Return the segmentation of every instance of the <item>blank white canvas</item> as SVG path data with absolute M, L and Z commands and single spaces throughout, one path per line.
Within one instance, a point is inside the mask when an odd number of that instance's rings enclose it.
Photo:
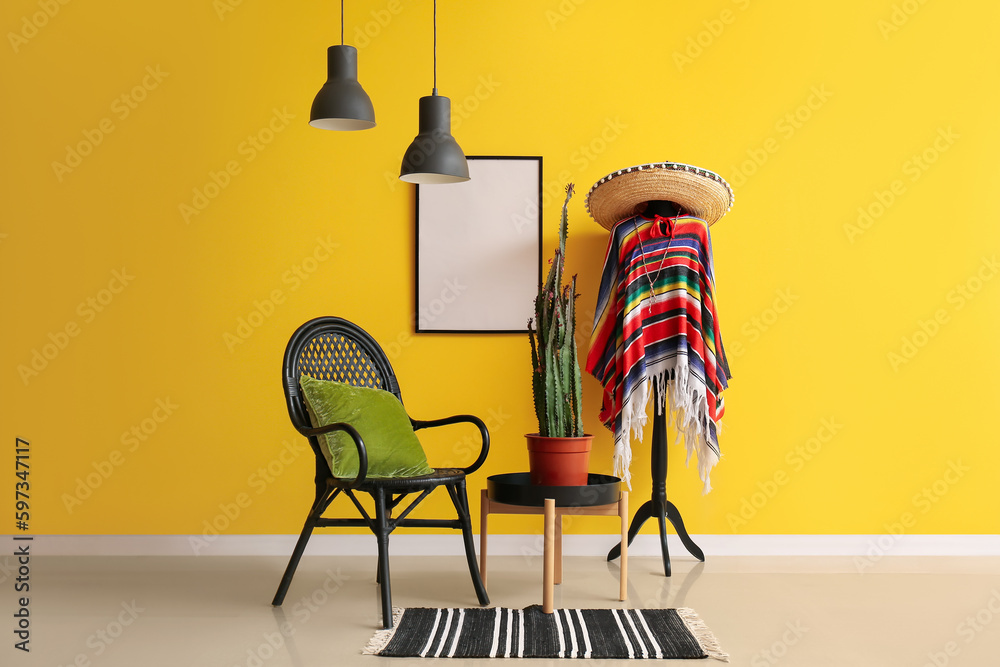
M 441 331 L 526 332 L 528 320 L 533 316 L 533 301 L 538 289 L 540 250 L 540 222 L 539 195 L 541 158 L 505 159 L 469 157 L 470 180 L 462 183 L 418 186 L 417 289 L 417 331 Z

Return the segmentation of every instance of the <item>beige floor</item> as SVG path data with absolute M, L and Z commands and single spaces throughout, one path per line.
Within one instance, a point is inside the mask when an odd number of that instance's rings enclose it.
M 379 623 L 373 561 L 358 557 L 305 557 L 282 610 L 269 605 L 285 559 L 265 557 L 179 557 L 79 558 L 38 557 L 31 561 L 31 653 L 13 650 L 13 577 L 8 574 L 1 585 L 0 665 L 61 666 L 163 666 L 258 667 L 368 665 L 427 665 L 427 661 L 365 657 L 359 652 Z M 885 557 L 861 574 L 851 558 L 713 558 L 701 565 L 684 555 L 674 561 L 674 577 L 664 578 L 657 558 L 630 558 L 629 605 L 643 607 L 689 606 L 700 612 L 736 665 L 753 667 L 786 666 L 962 666 L 989 667 L 1000 665 L 1000 558 Z M 403 606 L 473 606 L 476 601 L 463 559 L 395 556 L 392 561 L 395 604 Z M 564 584 L 556 588 L 557 607 L 608 607 L 617 605 L 617 566 L 596 558 L 567 558 Z M 496 557 L 490 560 L 490 590 L 494 604 L 520 608 L 540 601 L 540 558 Z M 449 666 L 495 661 L 442 660 Z M 704 660 L 672 664 L 723 664 Z M 533 660 L 533 666 L 556 662 Z

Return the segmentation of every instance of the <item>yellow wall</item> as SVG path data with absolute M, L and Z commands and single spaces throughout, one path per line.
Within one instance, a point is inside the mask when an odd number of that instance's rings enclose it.
M 31 441 L 32 530 L 40 534 L 188 534 L 218 519 L 228 533 L 297 533 L 310 496 L 311 458 L 287 421 L 278 375 L 283 348 L 294 327 L 316 315 L 335 314 L 357 321 L 391 349 L 410 414 L 422 419 L 465 411 L 489 417 L 494 443 L 487 466 L 469 481 L 475 509 L 486 475 L 525 468 L 523 433 L 534 430 L 524 336 L 413 335 L 414 187 L 396 180 L 402 152 L 417 130 L 417 99 L 431 90 L 430 0 L 370 0 L 347 2 L 347 42 L 360 47 L 361 80 L 375 103 L 379 126 L 361 133 L 320 132 L 307 125 L 311 99 L 325 77 L 325 48 L 339 39 L 334 2 L 8 0 L 0 10 L 7 45 L 0 47 L 3 206 L 0 239 L 3 327 L 0 435 L 6 440 L 3 488 L 12 488 L 14 437 Z M 580 275 L 583 311 L 593 308 L 607 234 L 585 215 L 582 196 L 596 179 L 614 169 L 652 160 L 685 160 L 720 172 L 736 187 L 736 207 L 713 231 L 722 330 L 734 370 L 713 493 L 704 497 L 679 448 L 671 447 L 669 490 L 694 533 L 879 533 L 897 521 L 912 533 L 1000 532 L 996 482 L 1000 458 L 993 424 L 1000 388 L 997 176 L 1000 132 L 996 117 L 999 7 L 995 2 L 881 2 L 507 0 L 500 2 L 441 0 L 439 11 L 439 89 L 454 101 L 454 133 L 467 154 L 544 156 L 546 254 L 552 249 L 562 185 L 575 181 L 568 268 Z M 597 433 L 592 470 L 610 472 L 611 437 L 597 421 L 600 387 L 591 377 L 584 388 L 588 428 Z M 459 463 L 464 433 L 456 430 L 425 441 L 433 463 Z M 227 164 L 236 172 L 196 216 L 181 213 Z M 634 466 L 636 497 L 648 496 L 648 445 L 639 445 Z M 239 322 L 259 307 L 267 314 L 244 342 L 226 345 Z M 65 503 L 97 468 L 111 473 L 78 504 Z M 523 533 L 538 527 L 526 519 L 497 518 L 497 530 Z M 36 351 L 52 356 L 36 375 L 21 376 Z M 67 145 L 96 144 L 89 155 L 67 163 Z M 608 526 L 580 520 L 570 532 L 605 532 Z

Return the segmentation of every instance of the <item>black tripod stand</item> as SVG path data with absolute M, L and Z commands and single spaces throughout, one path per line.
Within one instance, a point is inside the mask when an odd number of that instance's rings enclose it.
M 703 562 L 705 558 L 703 551 L 692 541 L 685 528 L 682 517 L 674 504 L 666 499 L 667 451 L 666 404 L 662 412 L 654 411 L 651 456 L 652 498 L 644 503 L 635 513 L 628 532 L 628 541 L 630 545 L 646 520 L 654 517 L 658 520 L 662 559 L 665 577 L 671 576 L 671 570 L 666 532 L 666 520 L 670 521 L 686 549 L 697 559 Z M 613 547 L 606 558 L 610 561 L 620 556 L 621 544 Z M 660 405 L 657 385 L 654 381 L 654 405 Z

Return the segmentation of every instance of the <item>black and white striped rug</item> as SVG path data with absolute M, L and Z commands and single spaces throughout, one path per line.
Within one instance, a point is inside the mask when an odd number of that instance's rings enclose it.
M 558 609 L 552 614 L 545 614 L 538 605 L 519 610 L 506 608 L 412 608 L 394 611 L 394 628 L 377 632 L 363 652 L 367 654 L 394 657 L 461 658 L 539 658 L 690 659 L 711 657 L 728 662 L 728 655 L 723 652 L 711 632 L 692 609 Z

